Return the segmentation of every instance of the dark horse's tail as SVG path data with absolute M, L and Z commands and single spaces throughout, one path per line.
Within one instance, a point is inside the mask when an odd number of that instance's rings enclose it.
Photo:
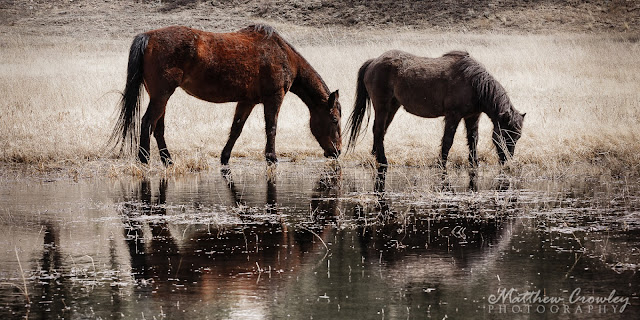
M 127 80 L 125 88 L 120 101 L 120 113 L 108 143 L 114 147 L 115 150 L 119 148 L 119 154 L 135 152 L 138 147 L 140 108 L 143 85 L 143 55 L 148 43 L 149 37 L 147 34 L 139 34 L 134 39 L 130 48 L 127 72 Z
M 364 75 L 368 67 L 374 59 L 372 59 L 365 62 L 360 68 L 358 72 L 357 86 L 356 91 L 356 96 L 353 110 L 348 120 L 347 126 L 350 131 L 350 133 L 347 150 L 352 150 L 355 146 L 357 140 L 360 134 L 361 126 L 365 116 L 365 111 L 367 111 L 367 120 L 370 114 L 369 108 L 371 103 L 369 94 L 364 83 Z

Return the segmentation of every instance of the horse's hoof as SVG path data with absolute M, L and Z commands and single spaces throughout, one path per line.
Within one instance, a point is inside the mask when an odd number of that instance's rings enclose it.
M 269 165 L 273 164 L 277 164 L 278 162 L 276 155 L 272 153 L 269 153 L 265 155 L 265 158 L 267 162 Z
M 220 171 L 223 178 L 224 178 L 228 185 L 233 184 L 233 178 L 232 174 L 231 169 L 226 166 L 223 166 Z
M 228 165 L 230 157 L 230 153 L 222 153 L 220 158 L 221 164 L 222 165 Z
M 446 165 L 447 161 L 442 159 L 437 162 L 436 167 L 442 170 L 446 171 Z
M 163 165 L 166 167 L 172 166 L 174 163 L 171 158 L 161 158 Z
M 166 148 L 162 149 L 159 152 L 161 160 L 164 166 L 167 167 L 171 165 L 173 165 L 173 160 L 172 162 L 171 156 L 169 152 Z

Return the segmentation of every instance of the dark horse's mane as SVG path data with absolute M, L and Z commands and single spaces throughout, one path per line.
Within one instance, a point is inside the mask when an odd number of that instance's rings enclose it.
M 454 68 L 461 72 L 465 78 L 470 80 L 478 101 L 483 111 L 494 121 L 499 121 L 504 122 L 515 128 L 522 128 L 522 123 L 521 118 L 513 116 L 518 112 L 515 111 L 504 87 L 486 70 L 484 66 L 471 57 L 467 52 L 461 51 L 452 51 L 443 56 L 456 56 L 461 58 L 454 64 Z
M 442 140 L 440 165 L 445 169 L 448 156 L 459 122 L 464 120 L 467 133 L 467 141 L 469 148 L 469 162 L 474 168 L 478 163 L 477 151 L 478 127 L 481 113 L 485 113 L 493 122 L 492 137 L 501 165 L 513 155 L 516 144 L 522 133 L 522 126 L 525 114 L 520 114 L 513 106 L 504 88 L 486 69 L 466 52 L 460 51 L 452 51 L 439 58 L 430 58 L 420 57 L 398 50 L 390 50 L 375 59 L 364 62 L 358 71 L 355 103 L 347 123 L 350 133 L 347 151 L 352 150 L 361 131 L 361 123 L 373 104 L 376 117 L 373 128 L 374 140 L 372 151 L 378 164 L 383 165 L 387 164 L 384 148 L 384 136 L 389 125 L 399 107 L 404 106 L 407 111 L 420 117 L 431 118 L 444 117 L 444 134 Z M 395 90 L 399 87 L 404 88 L 425 87 L 425 92 L 416 94 L 415 90 Z M 371 97 L 368 90 L 374 90 Z

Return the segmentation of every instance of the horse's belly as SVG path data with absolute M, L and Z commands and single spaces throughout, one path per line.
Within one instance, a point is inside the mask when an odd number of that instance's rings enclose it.
M 413 78 L 409 79 L 405 77 L 399 77 L 394 87 L 394 95 L 407 112 L 420 117 L 431 118 L 439 117 L 444 115 L 444 107 L 446 98 L 447 82 L 440 78 L 426 79 L 417 76 Z
M 455 114 L 462 114 L 462 116 L 470 111 L 471 92 L 470 88 L 456 85 L 451 85 L 445 81 L 436 81 L 440 79 L 429 81 L 425 81 L 413 86 L 406 85 L 396 87 L 394 94 L 406 111 L 414 115 L 427 118 L 433 118 Z
M 206 81 L 202 80 L 197 82 L 185 81 L 181 86 L 187 93 L 193 96 L 206 101 L 216 103 L 243 101 L 259 100 L 257 92 L 251 89 L 257 87 L 252 85 L 251 86 L 251 81 L 242 82 L 236 81 Z
M 251 100 L 249 99 L 245 99 L 246 96 L 241 96 L 237 95 L 216 93 L 208 92 L 196 92 L 185 90 L 188 94 L 199 99 L 210 102 L 215 103 L 237 102 L 238 101 Z
M 428 102 L 423 103 L 425 104 L 419 105 L 407 104 L 403 104 L 404 109 L 409 113 L 420 117 L 429 118 L 434 118 L 444 116 L 443 107 L 431 104 Z

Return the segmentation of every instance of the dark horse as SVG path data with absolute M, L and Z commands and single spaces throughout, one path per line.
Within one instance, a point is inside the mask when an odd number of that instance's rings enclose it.
M 297 95 L 308 107 L 310 112 L 310 130 L 324 151 L 325 157 L 338 157 L 341 149 L 340 107 L 337 91 L 331 93 L 321 77 L 293 47 L 269 26 L 253 25 L 233 33 L 211 33 L 180 26 L 175 26 L 151 31 L 137 35 L 131 45 L 128 63 L 127 81 L 121 104 L 121 111 L 110 140 L 115 147 L 120 146 L 120 152 L 134 152 L 137 148 L 140 161 L 147 164 L 149 157 L 150 133 L 156 138 L 162 162 L 166 165 L 173 163 L 164 139 L 164 116 L 167 102 L 177 87 L 198 98 L 215 103 L 238 101 L 228 140 L 221 154 L 221 164 L 227 164 L 233 147 L 248 117 L 256 104 L 262 103 L 264 107 L 266 138 L 265 156 L 268 162 L 276 162 L 275 139 L 278 113 L 285 94 L 290 91 Z M 139 126 L 140 101 L 143 83 L 151 99 Z M 140 140 L 136 139 L 139 130 Z
M 372 102 L 375 113 L 373 131 L 374 137 L 373 152 L 378 163 L 384 166 L 387 162 L 383 144 L 384 136 L 395 114 L 401 105 L 410 113 L 421 117 L 430 118 L 444 116 L 445 126 L 441 148 L 441 165 L 445 168 L 448 155 L 458 125 L 461 119 L 465 120 L 469 150 L 469 161 L 472 166 L 477 166 L 478 123 L 481 112 L 487 114 L 494 124 L 493 139 L 501 165 L 513 155 L 516 143 L 521 135 L 524 114 L 520 114 L 512 105 L 503 87 L 477 62 L 466 52 L 450 52 L 439 58 L 428 58 L 415 56 L 405 52 L 395 50 L 384 53 L 378 58 L 366 61 L 358 71 L 356 102 L 348 123 L 350 128 L 349 149 L 353 148 L 360 133 L 360 128 L 367 110 Z

